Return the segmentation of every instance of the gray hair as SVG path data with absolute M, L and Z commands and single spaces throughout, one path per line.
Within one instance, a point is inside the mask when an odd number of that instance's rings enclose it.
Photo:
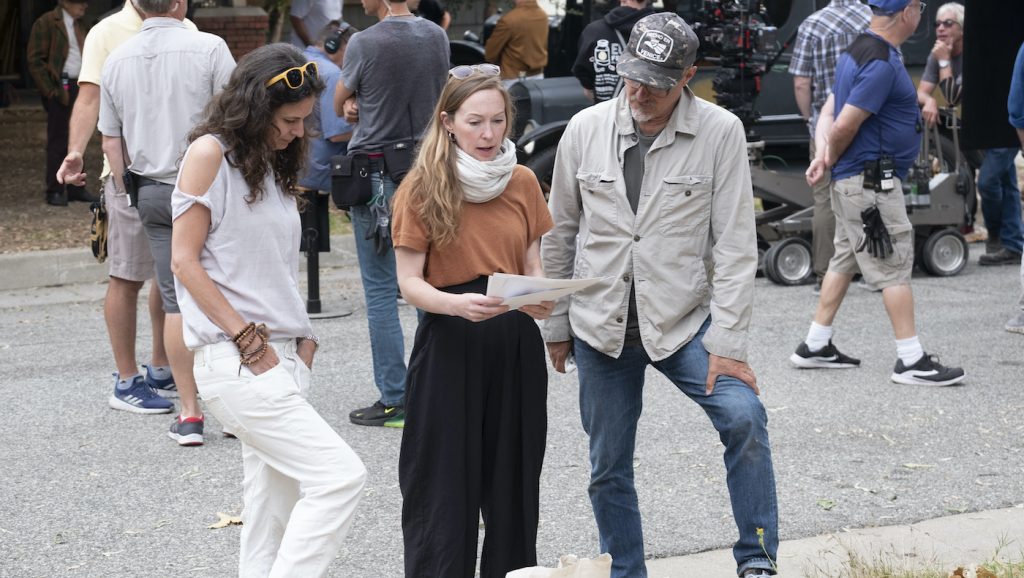
M 940 6 L 937 11 L 936 16 L 940 15 L 946 12 L 950 13 L 953 19 L 963 28 L 965 10 L 963 5 L 957 2 L 948 2 Z
M 144 13 L 151 15 L 166 14 L 171 12 L 173 6 L 177 0 L 133 0 L 137 8 Z

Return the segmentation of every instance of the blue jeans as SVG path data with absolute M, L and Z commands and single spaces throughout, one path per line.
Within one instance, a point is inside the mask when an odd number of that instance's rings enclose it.
M 978 178 L 978 187 L 982 201 L 982 211 L 990 236 L 998 236 L 1002 247 L 1020 254 L 1024 248 L 1024 227 L 1022 223 L 1020 194 L 1014 160 L 1019 148 L 986 149 Z
M 388 406 L 400 406 L 404 404 L 406 369 L 403 335 L 398 313 L 398 287 L 394 251 L 389 242 L 389 247 L 385 255 L 377 255 L 373 239 L 366 239 L 367 233 L 376 224 L 368 206 L 353 206 L 350 210 L 366 305 L 375 383 L 381 394 L 380 401 Z M 390 205 L 396 188 L 395 183 L 385 174 L 381 174 L 381 163 L 371 160 L 371 181 L 375 194 L 383 184 L 384 195 Z
M 741 537 L 732 550 L 740 573 L 749 568 L 772 569 L 778 546 L 778 518 L 774 476 L 767 429 L 767 415 L 759 399 L 747 385 L 732 377 L 719 377 L 712 395 L 704 395 L 709 358 L 701 340 L 708 326 L 707 321 L 693 340 L 671 356 L 653 363 L 642 346 L 626 346 L 618 359 L 611 358 L 576 338 L 574 345 L 580 384 L 580 402 L 583 425 L 590 438 L 591 479 L 589 493 L 599 530 L 601 551 L 610 553 L 613 559 L 612 578 L 646 578 L 641 520 L 634 482 L 633 463 L 637 425 L 642 409 L 645 368 L 651 364 L 705 410 L 725 447 L 724 458 L 733 513 Z M 759 540 L 758 529 L 763 529 L 763 549 Z

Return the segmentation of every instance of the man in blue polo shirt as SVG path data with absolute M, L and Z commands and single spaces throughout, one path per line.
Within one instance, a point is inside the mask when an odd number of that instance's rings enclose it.
M 335 113 L 333 103 L 337 80 L 340 79 L 346 45 L 357 30 L 347 23 L 332 22 L 318 32 L 314 44 L 306 47 L 304 53 L 308 61 L 316 62 L 319 75 L 326 87 L 318 100 L 311 123 L 318 135 L 312 139 L 306 169 L 298 183 L 300 189 L 330 192 L 331 188 L 330 160 L 333 156 L 346 154 L 348 142 L 353 134 L 353 126 Z
M 813 187 L 831 167 L 831 197 L 836 217 L 835 252 L 824 279 L 815 316 L 807 336 L 789 360 L 799 368 L 850 368 L 859 366 L 859 360 L 840 353 L 832 343 L 832 324 L 854 274 L 860 272 L 868 283 L 882 290 L 883 301 L 894 331 L 898 358 L 890 380 L 905 384 L 950 385 L 964 380 L 963 369 L 942 366 L 936 356 L 925 353 L 917 336 L 914 320 L 914 304 L 910 281 L 913 264 L 913 230 L 906 213 L 901 182 L 917 156 L 922 125 L 915 88 L 905 68 L 899 46 L 913 34 L 920 21 L 924 5 L 920 0 L 869 0 L 872 13 L 870 28 L 853 42 L 838 61 L 834 89 L 822 109 L 816 132 L 816 156 L 807 171 L 807 182 Z

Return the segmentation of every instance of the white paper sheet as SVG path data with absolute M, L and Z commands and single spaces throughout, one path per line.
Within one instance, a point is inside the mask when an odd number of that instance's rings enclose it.
M 486 296 L 496 296 L 504 298 L 503 303 L 512 309 L 517 309 L 525 305 L 534 305 L 539 304 L 543 301 L 551 301 L 583 289 L 603 280 L 605 278 L 571 279 L 551 279 L 499 273 L 495 273 L 488 278 Z

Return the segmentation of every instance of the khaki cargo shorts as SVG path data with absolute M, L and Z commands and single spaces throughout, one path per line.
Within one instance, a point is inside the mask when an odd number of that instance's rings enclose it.
M 913 228 L 907 216 L 900 179 L 895 179 L 895 188 L 886 194 L 863 188 L 863 174 L 831 182 L 832 207 L 836 218 L 836 230 L 834 239 L 835 253 L 827 269 L 837 273 L 850 274 L 861 273 L 866 282 L 879 289 L 902 284 L 909 284 L 913 266 Z M 863 225 L 860 213 L 873 205 L 877 206 L 893 244 L 893 252 L 885 260 L 873 257 L 866 251 L 854 252 L 863 237 Z
M 144 281 L 153 278 L 155 272 L 153 259 L 148 238 L 143 228 L 137 209 L 130 206 L 127 194 L 119 193 L 115 190 L 113 176 L 108 176 L 103 183 L 104 198 L 109 221 L 108 228 L 108 252 L 109 276 L 132 281 Z

